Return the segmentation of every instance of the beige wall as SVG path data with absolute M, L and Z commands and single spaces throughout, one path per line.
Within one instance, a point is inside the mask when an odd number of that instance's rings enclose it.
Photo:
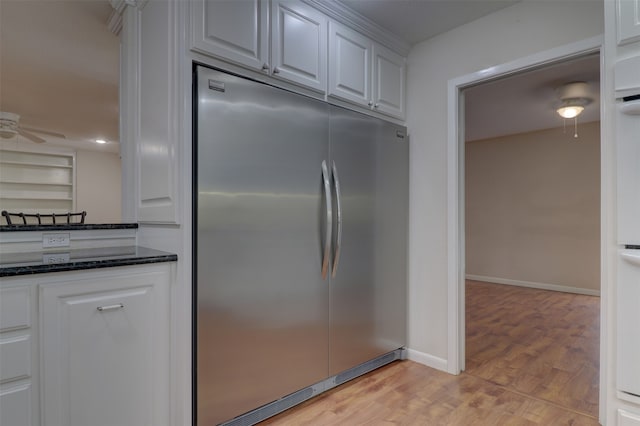
M 118 154 L 106 152 L 80 150 L 76 152 L 76 211 L 87 211 L 86 222 L 91 223 L 117 223 L 121 221 L 121 162 Z
M 588 1 L 555 0 L 521 2 L 414 46 L 408 58 L 407 123 L 411 138 L 411 173 L 409 288 L 409 348 L 425 355 L 431 360 L 448 361 L 447 280 L 447 102 L 447 85 L 449 80 L 573 42 L 601 35 L 603 28 L 603 1 Z
M 562 128 L 539 131 L 466 143 L 466 206 L 466 274 L 487 278 L 495 282 L 523 281 L 542 287 L 552 286 L 565 290 L 599 294 L 600 274 L 600 122 L 579 125 L 579 139 L 573 139 L 573 128 L 564 133 Z

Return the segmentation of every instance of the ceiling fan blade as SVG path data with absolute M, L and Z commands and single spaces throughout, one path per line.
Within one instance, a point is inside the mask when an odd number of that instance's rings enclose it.
M 36 143 L 44 143 L 47 141 L 29 132 L 24 131 L 23 129 L 19 129 L 18 132 L 20 135 Z
M 41 129 L 22 126 L 19 127 L 23 130 L 25 130 L 30 132 L 34 132 L 46 135 L 52 136 L 57 138 L 66 139 L 66 137 L 64 134 L 43 130 Z

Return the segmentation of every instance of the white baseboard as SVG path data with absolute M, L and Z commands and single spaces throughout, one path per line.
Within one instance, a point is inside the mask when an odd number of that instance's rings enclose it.
M 448 372 L 448 363 L 446 359 L 441 358 L 428 354 L 414 350 L 409 348 L 407 351 L 408 352 L 407 357 L 410 360 L 424 365 L 444 372 Z
M 466 279 L 470 280 L 509 285 L 539 289 L 563 292 L 587 295 L 596 296 L 600 296 L 600 290 L 586 289 L 582 288 L 558 285 L 552 284 L 532 282 L 508 279 L 467 274 Z

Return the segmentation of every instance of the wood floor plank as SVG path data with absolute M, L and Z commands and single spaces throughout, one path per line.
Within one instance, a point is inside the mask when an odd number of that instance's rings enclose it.
M 325 393 L 262 423 L 270 426 L 389 425 L 479 426 L 572 425 L 589 426 L 598 425 L 599 317 L 599 301 L 598 297 L 575 295 L 468 281 L 466 296 L 467 310 L 467 370 L 457 377 L 410 361 L 395 362 Z

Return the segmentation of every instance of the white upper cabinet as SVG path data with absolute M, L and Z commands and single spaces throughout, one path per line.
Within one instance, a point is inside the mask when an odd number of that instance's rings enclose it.
M 192 28 L 192 50 L 243 66 L 269 74 L 275 78 L 293 83 L 322 93 L 326 93 L 327 17 L 320 12 L 298 1 L 273 0 L 270 5 L 268 0 L 239 1 L 235 0 L 199 0 L 190 3 Z
M 196 0 L 189 3 L 192 29 L 191 50 L 268 74 L 273 78 L 291 83 L 399 119 L 405 119 L 405 88 L 406 61 L 404 57 L 378 43 L 371 38 L 331 19 L 319 10 L 298 0 Z
M 405 58 L 353 30 L 335 22 L 331 22 L 329 28 L 329 95 L 338 98 L 366 107 L 378 112 L 397 118 L 404 119 L 405 115 L 405 85 L 406 63 Z
M 372 106 L 373 102 L 371 91 L 371 72 L 373 44 L 371 40 L 359 33 L 335 22 L 331 22 L 329 28 L 330 33 L 329 46 L 329 62 L 330 66 L 329 77 L 329 95 L 337 97 L 362 105 Z
M 295 1 L 272 0 L 272 25 L 271 42 L 272 50 L 271 55 L 273 64 L 272 73 L 275 77 L 291 81 L 324 93 L 326 89 L 327 27 L 328 20 L 322 13 L 302 3 Z
M 380 45 L 374 44 L 374 50 L 373 81 L 374 85 L 373 92 L 373 106 L 375 110 L 404 120 L 405 114 L 406 64 L 406 59 L 394 52 Z
M 191 16 L 193 28 L 192 41 L 193 50 L 207 54 L 212 54 L 254 69 L 268 71 L 269 67 L 268 8 L 268 0 L 239 1 L 235 0 L 222 1 L 218 0 L 199 0 L 193 3 L 191 10 Z
M 622 45 L 631 42 L 640 41 L 640 0 L 616 0 L 617 12 L 617 32 L 618 44 Z
M 138 154 L 138 221 L 148 223 L 162 223 L 173 224 L 178 223 L 179 186 L 177 172 L 177 143 L 179 129 L 174 118 L 179 112 L 180 103 L 177 98 L 178 65 L 169 59 L 175 56 L 175 46 L 167 41 L 174 39 L 176 28 L 174 24 L 175 3 L 165 1 L 147 1 L 134 11 L 138 30 L 135 41 L 136 61 L 135 68 L 137 87 L 133 100 L 138 131 L 134 131 Z

